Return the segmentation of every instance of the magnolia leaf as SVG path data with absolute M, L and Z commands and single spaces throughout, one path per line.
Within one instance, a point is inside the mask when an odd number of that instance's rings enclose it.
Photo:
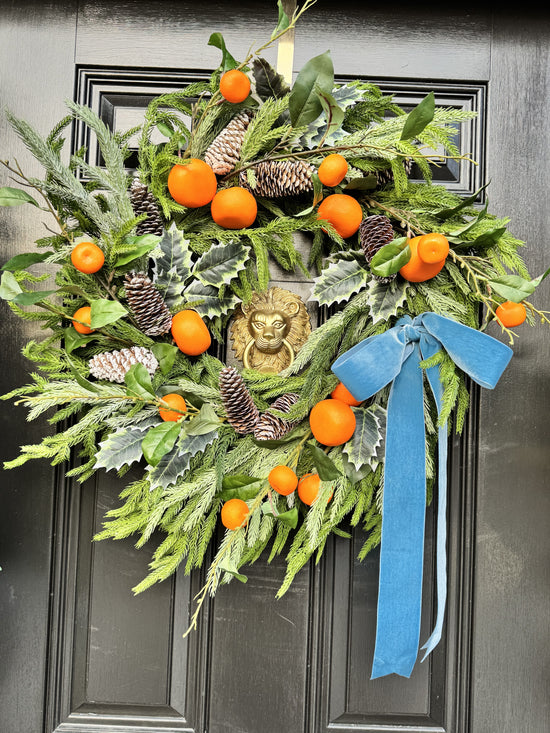
M 169 310 L 180 301 L 186 283 L 191 275 L 192 260 L 188 240 L 184 239 L 180 230 L 173 224 L 169 229 L 165 231 L 158 245 L 160 255 L 155 262 L 155 275 L 154 279 L 155 285 L 161 293 Z
M 156 397 L 153 389 L 150 376 L 144 364 L 137 363 L 132 365 L 125 375 L 124 379 L 127 389 L 128 395 L 140 397 L 145 400 L 149 400 Z
M 91 301 L 91 328 L 98 328 L 115 322 L 128 313 L 122 304 L 117 301 L 113 301 L 105 299 Z
M 401 136 L 401 140 L 409 140 L 418 136 L 433 119 L 435 112 L 435 102 L 434 93 L 430 92 L 408 115 L 403 128 Z
M 14 275 L 11 272 L 7 271 L 2 274 L 0 282 L 0 298 L 10 301 L 14 299 L 17 295 L 22 293 L 22 290 Z
M 333 95 L 323 89 L 317 84 L 315 84 L 315 92 L 317 93 L 326 117 L 326 136 L 331 135 L 341 128 L 344 120 L 345 114 L 344 110 L 339 107 Z
M 248 579 L 247 577 L 239 572 L 237 567 L 231 558 L 227 557 L 219 563 L 218 568 L 220 571 L 228 573 L 233 576 L 242 583 L 246 583 Z
M 311 214 L 317 205 L 324 197 L 324 192 L 323 185 L 321 182 L 317 173 L 313 173 L 311 178 L 313 185 L 313 200 L 311 205 L 305 209 L 296 214 L 297 217 L 304 216 Z
M 366 465 L 373 467 L 373 460 L 376 464 L 383 440 L 385 428 L 385 410 L 378 405 L 372 405 L 367 408 L 357 407 L 353 409 L 356 419 L 356 428 L 352 437 L 343 448 L 343 452 L 357 471 Z
M 177 355 L 180 353 L 178 347 L 171 344 L 159 342 L 152 345 L 151 350 L 158 362 L 162 373 L 165 375 L 169 373 L 173 365 Z
M 314 465 L 322 481 L 329 481 L 337 478 L 342 474 L 333 462 L 328 456 L 315 442 L 312 441 L 307 443 L 307 447 Z
M 493 247 L 506 231 L 506 227 L 500 227 L 493 230 L 485 232 L 475 239 L 466 243 L 468 247 L 478 248 L 487 247 Z
M 272 41 L 276 36 L 284 31 L 289 27 L 290 23 L 288 16 L 284 10 L 282 3 L 282 0 L 278 0 L 278 9 L 279 13 L 278 18 L 278 23 L 271 36 Z
M 50 256 L 51 252 L 32 252 L 28 253 L 24 253 L 16 255 L 6 262 L 1 269 L 5 271 L 15 271 L 22 270 L 34 264 L 42 262 Z
M 252 66 L 253 74 L 256 84 L 256 94 L 264 101 L 269 98 L 281 98 L 290 92 L 290 87 L 285 80 L 283 76 L 276 71 L 265 58 L 260 57 L 253 59 Z
M 250 249 L 237 241 L 214 245 L 198 259 L 193 269 L 193 275 L 199 279 L 203 284 L 219 288 L 230 283 L 245 267 L 250 255 Z
M 517 275 L 505 275 L 498 278 L 488 280 L 488 283 L 494 291 L 506 299 L 518 303 L 523 300 L 534 292 L 538 283 L 532 280 L 527 280 Z
M 433 213 L 435 217 L 440 220 L 445 220 L 452 217 L 461 211 L 462 209 L 475 203 L 480 193 L 488 186 L 490 182 L 487 182 L 469 197 L 463 199 L 460 203 L 453 207 L 441 209 Z
M 72 353 L 76 349 L 85 345 L 96 338 L 94 335 L 81 335 L 72 327 L 64 329 L 64 333 L 63 342 L 65 350 L 68 354 Z
M 226 476 L 222 479 L 222 491 L 220 495 L 222 500 L 226 501 L 232 498 L 239 498 L 246 501 L 256 496 L 263 480 L 244 474 L 235 474 Z
M 315 120 L 324 109 L 316 91 L 316 87 L 331 94 L 334 84 L 334 73 L 333 62 L 328 51 L 311 59 L 303 66 L 294 83 L 289 99 L 289 111 L 293 128 L 307 125 Z
M 39 207 L 39 205 L 33 197 L 23 190 L 11 187 L 2 187 L 0 190 L 0 206 L 9 207 L 18 206 L 27 203 L 29 203 L 35 206 Z
M 84 378 L 78 371 L 73 362 L 67 354 L 67 359 L 69 366 L 69 368 L 75 379 L 80 386 L 89 391 L 95 393 L 99 391 L 96 385 Z
M 175 446 L 166 454 L 161 459 L 156 466 L 149 466 L 148 471 L 151 491 L 158 486 L 165 488 L 173 484 L 188 470 L 191 458 L 196 454 L 203 451 L 214 441 L 217 436 L 217 431 L 212 431 L 206 435 L 196 436 L 188 436 L 183 430 Z
M 49 291 L 44 291 L 22 292 L 17 294 L 11 301 L 17 304 L 25 306 L 32 305 L 41 301 L 57 292 L 56 290 L 47 290 Z
M 112 433 L 103 441 L 99 445 L 99 450 L 96 456 L 95 468 L 103 468 L 107 470 L 118 470 L 125 466 L 141 460 L 143 453 L 142 447 L 143 435 L 143 431 L 135 427 L 129 427 L 120 429 Z
M 204 318 L 211 319 L 215 317 L 224 315 L 233 310 L 241 300 L 232 293 L 228 293 L 221 298 L 217 289 L 212 286 L 203 285 L 199 280 L 195 280 L 184 292 L 185 298 L 189 301 L 199 301 L 192 307 Z
M 294 507 L 284 512 L 274 513 L 273 508 L 269 502 L 266 502 L 262 507 L 262 513 L 266 515 L 275 517 L 279 521 L 293 529 L 297 527 L 299 516 L 297 507 Z
M 115 263 L 115 267 L 118 268 L 123 266 L 151 252 L 158 244 L 161 238 L 152 234 L 147 234 L 137 237 L 127 238 L 126 242 L 136 244 L 135 248 L 119 255 Z
M 374 324 L 381 320 L 386 321 L 392 316 L 395 316 L 400 307 L 402 307 L 406 300 L 406 293 L 409 286 L 409 281 L 401 280 L 396 278 L 388 284 L 383 283 L 374 279 L 368 283 L 367 288 L 369 294 L 368 303 L 372 319 Z
M 532 280 L 532 283 L 535 284 L 535 287 L 539 287 L 538 286 L 550 273 L 550 268 L 548 268 L 543 274 Z
M 330 305 L 344 301 L 348 301 L 352 295 L 362 289 L 368 283 L 370 273 L 354 260 L 349 261 L 339 260 L 332 263 L 315 279 L 311 299 L 316 301 L 321 305 Z
M 344 192 L 349 191 L 357 190 L 361 191 L 366 190 L 372 190 L 378 186 L 378 180 L 374 174 L 368 174 L 368 175 L 351 179 L 345 186 L 343 189 Z
M 186 429 L 187 435 L 192 436 L 207 434 L 218 428 L 220 424 L 220 420 L 211 405 L 205 402 L 200 409 L 199 414 L 188 422 Z
M 157 466 L 162 458 L 172 450 L 179 436 L 181 429 L 181 423 L 177 422 L 164 422 L 149 429 L 146 434 L 141 443 L 144 457 L 149 464 L 153 466 Z
M 370 269 L 375 275 L 385 277 L 396 273 L 410 260 L 411 254 L 410 246 L 406 237 L 400 237 L 381 247 L 372 258 L 370 262 Z
M 239 65 L 232 55 L 228 51 L 222 33 L 216 32 L 209 37 L 208 45 L 218 48 L 222 51 L 222 60 L 220 66 L 221 70 L 225 72 L 225 71 L 236 68 Z

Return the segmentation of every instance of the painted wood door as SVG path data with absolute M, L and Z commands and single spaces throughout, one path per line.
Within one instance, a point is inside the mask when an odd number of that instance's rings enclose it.
M 450 465 L 449 556 L 449 601 L 443 641 L 428 662 L 416 668 L 410 680 L 392 677 L 369 682 L 374 637 L 378 556 L 374 551 L 363 564 L 355 560 L 362 538 L 332 540 L 320 564 L 305 568 L 280 602 L 273 598 L 282 578 L 282 564 L 258 562 L 249 570 L 249 584 L 224 586 L 206 611 L 197 633 L 182 639 L 201 577 L 181 574 L 135 598 L 129 589 L 145 575 L 149 549 L 135 550 L 131 541 L 91 543 L 105 510 L 116 505 L 121 483 L 105 474 L 81 487 L 42 463 L 2 474 L 0 552 L 1 733 L 193 731 L 208 733 L 320 733 L 324 731 L 403 731 L 459 733 L 543 733 L 550 729 L 548 698 L 548 491 L 550 416 L 550 339 L 545 328 L 523 329 L 510 366 L 494 392 L 472 391 L 472 407 L 464 438 L 453 441 Z M 461 146 L 479 161 L 479 166 L 443 167 L 437 175 L 455 190 L 470 194 L 488 179 L 492 211 L 512 218 L 513 232 L 529 244 L 528 266 L 537 275 L 550 261 L 550 223 L 547 200 L 550 160 L 546 122 L 550 116 L 549 15 L 543 11 L 527 14 L 477 4 L 454 11 L 396 3 L 384 9 L 349 0 L 320 2 L 301 21 L 295 38 L 295 71 L 314 55 L 331 49 L 338 80 L 364 77 L 395 93 L 401 105 L 414 104 L 433 88 L 437 103 L 477 109 L 478 119 L 462 131 Z M 132 125 L 151 96 L 201 77 L 218 64 L 218 52 L 206 45 L 211 32 L 221 30 L 234 56 L 242 56 L 253 41 L 268 38 L 276 20 L 275 2 L 213 2 L 70 0 L 45 3 L 4 1 L 0 8 L 2 106 L 46 132 L 64 113 L 63 99 L 76 98 L 94 107 L 112 127 Z M 3 367 L 0 374 L 2 394 L 23 381 L 28 367 L 19 350 L 35 331 L 19 322 L 2 303 Z M 41 215 L 21 209 L 2 211 L 0 230 L 3 261 L 27 248 L 42 233 Z M 30 423 L 13 404 L 1 403 L 2 459 L 13 458 L 19 445 L 38 441 L 48 425 Z M 29 173 L 37 172 L 1 116 L 1 158 L 17 158 Z M 429 513 L 425 572 L 431 577 L 433 560 Z M 432 598 L 427 581 L 424 603 L 428 624 Z M 550 297 L 547 286 L 537 297 L 541 308 Z

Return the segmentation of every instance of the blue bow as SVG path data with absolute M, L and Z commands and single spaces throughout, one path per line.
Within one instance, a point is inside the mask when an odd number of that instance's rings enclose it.
M 392 381 L 387 410 L 387 427 L 385 445 L 384 486 L 376 641 L 371 679 L 395 673 L 409 678 L 417 658 L 420 630 L 424 533 L 426 506 L 426 468 L 423 393 L 423 371 L 418 364 L 444 348 L 457 366 L 483 387 L 493 389 L 513 354 L 509 347 L 488 335 L 435 313 L 427 312 L 412 319 L 408 316 L 401 318 L 392 329 L 364 340 L 336 360 L 331 370 L 358 400 L 366 400 Z M 446 598 L 446 491 L 447 426 L 441 425 L 438 432 L 437 598 L 437 616 L 433 632 L 424 646 L 426 658 L 441 638 Z M 443 391 L 438 364 L 425 370 L 439 413 L 441 409 Z

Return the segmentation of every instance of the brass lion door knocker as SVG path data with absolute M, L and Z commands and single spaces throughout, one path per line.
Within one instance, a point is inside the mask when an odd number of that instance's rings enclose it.
M 308 312 L 303 302 L 299 296 L 285 289 L 275 286 L 263 293 L 255 293 L 249 303 L 241 306 L 234 316 L 231 332 L 235 356 L 242 361 L 244 367 L 267 373 L 278 373 L 292 364 L 296 355 L 311 333 L 311 326 Z

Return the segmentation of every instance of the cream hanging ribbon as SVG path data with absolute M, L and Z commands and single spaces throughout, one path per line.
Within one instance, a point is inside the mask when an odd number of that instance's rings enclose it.
M 293 63 L 294 53 L 295 31 L 292 29 L 283 35 L 278 42 L 277 70 L 284 78 L 287 83 L 291 86 L 292 80 Z M 296 10 L 296 0 L 283 0 L 283 8 L 289 19 Z

